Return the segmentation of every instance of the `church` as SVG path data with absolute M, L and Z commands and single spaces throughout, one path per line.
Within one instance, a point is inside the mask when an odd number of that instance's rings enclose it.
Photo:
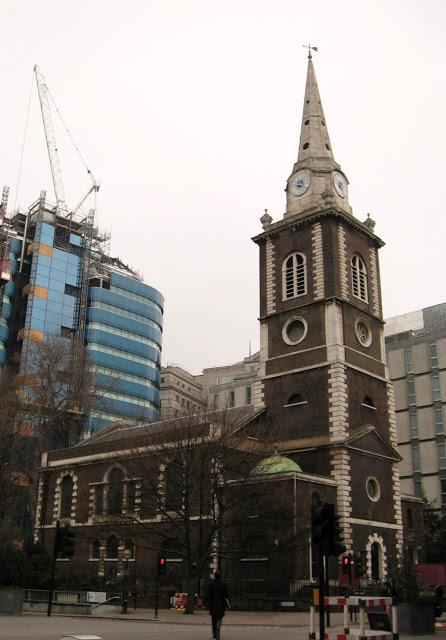
M 361 222 L 349 206 L 348 177 L 334 157 L 310 52 L 309 56 L 298 155 L 286 185 L 286 208 L 283 218 L 275 222 L 267 212 L 261 217 L 262 230 L 253 240 L 259 246 L 260 296 L 260 376 L 254 387 L 252 406 L 224 411 L 224 428 L 216 427 L 221 421 L 221 412 L 185 417 L 188 427 L 193 424 L 207 443 L 224 430 L 228 435 L 223 447 L 238 454 L 238 469 L 217 482 L 231 487 L 229 493 L 246 496 L 244 524 L 232 508 L 224 510 L 224 527 L 214 531 L 209 551 L 191 563 L 181 544 L 167 544 L 166 521 L 184 518 L 186 489 L 177 483 L 177 493 L 182 495 L 165 511 L 169 493 L 167 464 L 159 462 L 159 449 L 166 444 L 165 432 L 176 433 L 182 421 L 151 423 L 131 428 L 117 423 L 72 448 L 45 453 L 40 474 L 35 529 L 36 540 L 51 544 L 57 521 L 71 525 L 80 536 L 73 561 L 86 566 L 98 576 L 117 580 L 128 572 L 138 589 L 150 588 L 150 581 L 142 586 L 143 575 L 155 575 L 157 556 L 161 549 L 168 559 L 164 587 L 181 591 L 186 563 L 199 573 L 197 593 L 217 565 L 234 589 L 238 585 L 241 606 L 249 606 L 249 599 L 274 593 L 274 586 L 286 582 L 291 596 L 297 580 L 313 579 L 310 536 L 311 506 L 320 499 L 335 504 L 348 553 L 363 560 L 363 580 L 384 581 L 403 549 L 403 531 L 419 518 L 420 500 L 400 494 L 393 395 L 385 360 L 378 251 L 384 242 L 374 233 L 375 224 L 369 217 Z M 143 494 L 149 491 L 141 470 L 152 464 L 156 478 L 152 486 L 159 489 L 158 507 Z M 195 522 L 210 522 L 214 516 L 215 494 L 207 503 L 208 514 L 201 509 L 191 516 Z M 223 528 L 227 535 L 226 553 L 223 548 Z

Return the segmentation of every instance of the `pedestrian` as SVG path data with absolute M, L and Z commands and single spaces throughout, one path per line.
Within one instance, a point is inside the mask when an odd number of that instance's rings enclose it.
M 217 569 L 214 573 L 214 580 L 208 585 L 207 602 L 212 621 L 212 637 L 216 640 L 220 640 L 220 631 L 223 617 L 225 614 L 225 609 L 230 607 L 229 596 L 227 586 L 221 578 L 221 572 Z

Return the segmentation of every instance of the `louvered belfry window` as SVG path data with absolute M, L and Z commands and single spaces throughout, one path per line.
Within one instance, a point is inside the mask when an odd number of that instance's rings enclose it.
M 287 257 L 283 264 L 282 270 L 283 290 L 283 299 L 287 299 L 306 294 L 306 264 L 305 255 L 298 253 L 294 253 Z
M 351 262 L 352 274 L 352 285 L 353 295 L 363 301 L 368 303 L 367 275 L 366 267 L 363 261 L 360 256 L 354 255 Z

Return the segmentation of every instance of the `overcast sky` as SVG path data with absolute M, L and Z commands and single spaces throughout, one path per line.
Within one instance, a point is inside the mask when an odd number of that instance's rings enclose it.
M 446 128 L 446 2 L 440 0 L 305 1 L 299 0 L 0 0 L 0 38 L 2 69 L 0 183 L 11 187 L 10 205 L 29 206 L 43 188 L 54 199 L 37 93 L 33 88 L 19 190 L 15 193 L 34 63 L 42 69 L 51 92 L 88 165 L 101 183 L 98 219 L 112 234 L 111 252 L 140 271 L 146 281 L 166 296 L 163 363 L 177 363 L 197 374 L 202 368 L 235 362 L 258 348 L 258 249 L 249 239 L 261 231 L 259 219 L 266 207 L 275 220 L 282 218 L 285 206 L 284 184 L 296 159 L 307 62 L 303 42 L 319 46 L 314 62 L 334 154 L 350 181 L 349 196 L 355 215 L 363 220 L 369 211 L 376 222 L 376 233 L 387 243 L 381 253 L 384 313 L 388 317 L 444 301 L 446 262 L 445 240 Z M 75 205 L 89 185 L 89 178 L 54 113 L 60 156 L 68 202 Z

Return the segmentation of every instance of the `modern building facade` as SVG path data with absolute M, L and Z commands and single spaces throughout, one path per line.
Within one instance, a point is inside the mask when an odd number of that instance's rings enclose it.
M 158 419 L 159 413 L 159 389 L 163 307 L 163 297 L 157 290 L 143 283 L 139 275 L 117 259 L 111 259 L 104 250 L 107 238 L 99 234 L 91 215 L 82 216 L 60 211 L 47 202 L 43 191 L 41 197 L 26 211 L 17 211 L 6 217 L 6 201 L 2 209 L 0 233 L 3 271 L 2 276 L 3 297 L 0 312 L 0 362 L 12 364 L 23 376 L 33 372 L 33 351 L 46 339 L 65 341 L 73 351 L 73 359 L 81 362 L 86 357 L 95 374 L 97 402 L 94 410 L 83 416 L 85 434 L 89 434 L 114 420 L 134 421 Z
M 402 458 L 400 465 L 401 486 L 403 491 L 419 497 L 425 496 L 435 510 L 446 514 L 446 438 L 445 434 L 446 374 L 446 303 L 440 304 L 388 319 L 385 328 L 385 343 L 390 376 L 394 385 L 398 450 Z

